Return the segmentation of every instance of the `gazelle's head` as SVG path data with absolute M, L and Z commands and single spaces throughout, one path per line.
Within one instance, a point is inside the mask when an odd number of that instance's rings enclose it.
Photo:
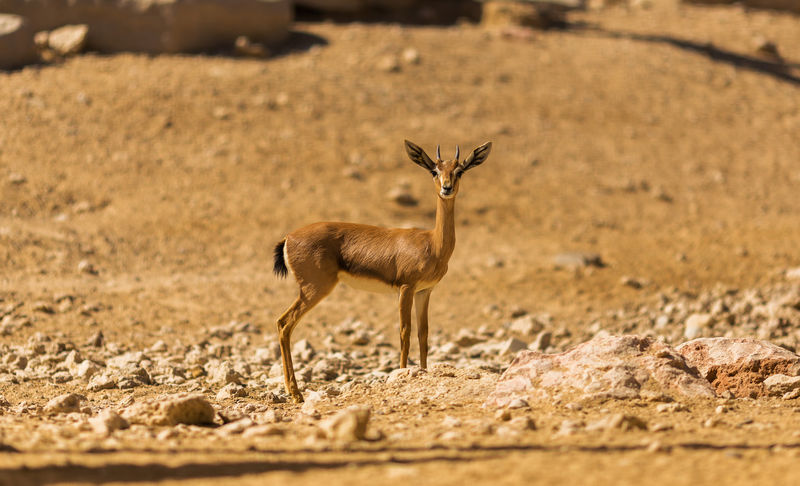
M 442 160 L 439 147 L 437 146 L 435 162 L 426 154 L 424 150 L 412 142 L 405 140 L 406 150 L 412 162 L 429 171 L 434 179 L 438 196 L 443 199 L 454 198 L 458 192 L 460 179 L 463 173 L 483 163 L 489 155 L 491 148 L 491 142 L 487 142 L 472 151 L 463 162 L 459 161 L 459 150 L 457 146 L 454 159 L 448 160 Z

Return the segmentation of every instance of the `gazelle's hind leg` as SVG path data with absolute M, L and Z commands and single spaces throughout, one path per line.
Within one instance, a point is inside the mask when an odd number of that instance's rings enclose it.
M 278 318 L 277 323 L 286 392 L 297 402 L 303 402 L 303 397 L 299 390 L 293 368 L 291 353 L 291 334 L 301 318 L 305 314 L 333 290 L 336 284 L 336 279 L 321 286 L 301 286 L 300 295 L 290 307 Z
M 414 294 L 414 306 L 416 311 L 418 332 L 418 336 L 420 356 L 420 367 L 424 369 L 427 368 L 428 340 L 428 310 L 429 300 L 432 289 L 425 289 Z

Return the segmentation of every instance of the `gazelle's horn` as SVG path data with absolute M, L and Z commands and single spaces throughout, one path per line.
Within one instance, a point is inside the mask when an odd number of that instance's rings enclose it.
M 437 145 L 436 154 L 437 160 L 441 160 L 440 151 L 440 147 L 441 146 Z
M 456 147 L 455 160 L 458 161 L 460 152 L 459 146 L 457 145 Z

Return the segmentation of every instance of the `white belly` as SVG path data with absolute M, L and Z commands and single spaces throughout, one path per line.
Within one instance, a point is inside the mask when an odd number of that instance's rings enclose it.
M 356 289 L 379 293 L 388 293 L 399 292 L 399 288 L 388 284 L 380 280 L 365 277 L 361 277 L 345 272 L 340 271 L 337 275 L 340 281 Z M 417 284 L 415 291 L 430 289 L 436 285 L 438 281 L 422 281 Z
M 397 292 L 399 289 L 388 284 L 380 280 L 376 279 L 355 276 L 346 272 L 338 272 L 337 277 L 338 275 L 339 280 L 354 288 L 367 291 L 381 293 L 388 293 Z

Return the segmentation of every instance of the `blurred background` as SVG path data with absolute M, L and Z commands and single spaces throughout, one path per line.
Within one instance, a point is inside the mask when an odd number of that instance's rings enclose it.
M 555 347 L 575 344 L 600 328 L 625 327 L 642 309 L 674 298 L 771 285 L 800 264 L 797 185 L 800 181 L 800 7 L 791 0 L 707 1 L 652 0 L 446 1 L 381 0 L 90 2 L 0 0 L 0 81 L 0 302 L 12 317 L 26 316 L 34 325 L 14 329 L 14 341 L 48 329 L 88 336 L 98 330 L 148 345 L 165 335 L 176 338 L 233 319 L 249 320 L 267 331 L 296 294 L 295 284 L 272 277 L 271 249 L 289 230 L 318 220 L 349 221 L 393 227 L 433 227 L 436 197 L 429 176 L 407 160 L 401 143 L 408 138 L 432 153 L 438 143 L 449 157 L 459 144 L 463 153 L 490 139 L 495 144 L 488 162 L 465 177 L 457 202 L 457 243 L 447 276 L 434 291 L 431 306 L 432 331 L 454 333 L 461 329 L 496 328 L 528 313 L 553 331 Z M 396 339 L 397 313 L 395 298 L 340 287 L 298 327 L 296 340 L 354 317 Z M 682 324 L 662 331 L 675 340 L 684 334 Z M 641 325 L 650 329 L 657 316 L 647 315 Z M 791 347 L 798 337 L 784 335 Z

